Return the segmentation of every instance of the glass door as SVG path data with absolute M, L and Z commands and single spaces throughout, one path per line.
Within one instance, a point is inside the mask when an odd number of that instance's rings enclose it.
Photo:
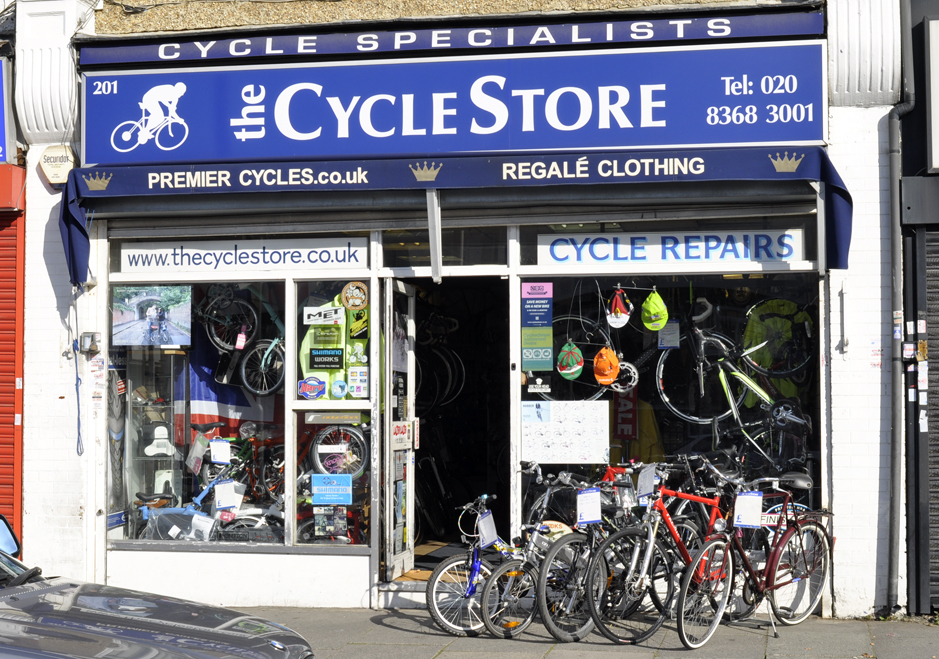
M 384 536 L 383 555 L 386 579 L 391 581 L 414 567 L 413 500 L 415 434 L 418 424 L 414 416 L 415 362 L 413 349 L 415 332 L 415 295 L 413 287 L 396 280 L 388 280 L 385 287 L 384 324 L 384 432 L 383 450 L 384 490 L 383 504 Z

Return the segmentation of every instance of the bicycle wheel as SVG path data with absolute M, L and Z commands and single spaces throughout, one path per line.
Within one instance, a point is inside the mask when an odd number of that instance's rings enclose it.
M 368 444 L 361 430 L 353 426 L 343 425 L 326 426 L 314 436 L 308 451 L 308 455 L 317 473 L 336 474 L 351 474 L 353 481 L 363 474 L 368 464 L 369 458 Z
M 112 133 L 110 139 L 112 147 L 118 152 L 125 153 L 135 149 L 139 144 L 137 135 L 139 130 L 138 121 L 126 121 L 119 124 Z
M 546 400 L 596 400 L 606 392 L 608 388 L 598 383 L 593 372 L 593 360 L 600 350 L 611 345 L 610 335 L 600 324 L 587 318 L 571 314 L 555 317 L 552 322 L 553 342 L 553 358 L 557 358 L 565 344 L 570 340 L 583 354 L 584 367 L 579 376 L 571 381 L 555 373 L 551 381 L 551 391 L 538 394 Z
M 554 638 L 562 642 L 573 642 L 581 640 L 593 630 L 594 623 L 587 609 L 584 589 L 590 557 L 590 542 L 588 537 L 581 533 L 571 533 L 561 537 L 551 545 L 540 568 L 537 586 L 538 607 L 543 623 Z
M 677 606 L 677 627 L 680 640 L 687 649 L 695 649 L 704 645 L 716 630 L 721 620 L 732 586 L 734 563 L 731 544 L 726 537 L 716 537 L 706 542 L 694 557 L 691 564 L 684 573 L 678 595 Z
M 537 611 L 537 569 L 520 560 L 512 560 L 502 564 L 489 576 L 483 589 L 481 599 L 484 613 L 483 622 L 488 631 L 498 638 L 514 638 L 520 635 L 531 625 Z
M 742 340 L 744 351 L 755 349 L 741 358 L 753 369 L 764 375 L 775 378 L 788 378 L 801 372 L 810 365 L 815 350 L 812 335 L 812 322 L 809 314 L 792 301 L 774 298 L 755 303 L 747 312 L 747 321 Z
M 282 342 L 265 339 L 257 342 L 244 352 L 239 366 L 243 386 L 251 392 L 259 396 L 266 396 L 278 391 L 283 384 L 284 376 L 285 353 Z
M 769 597 L 773 613 L 780 622 L 787 625 L 799 624 L 817 609 L 829 580 L 831 571 L 831 548 L 827 532 L 820 523 L 812 521 L 805 521 L 786 531 L 781 541 L 781 546 L 772 565 L 767 568 L 771 578 Z
M 433 571 L 426 587 L 426 603 L 433 619 L 438 626 L 445 631 L 456 636 L 477 636 L 484 627 L 481 594 L 484 583 L 492 573 L 492 567 L 486 560 L 481 560 L 479 573 L 475 578 L 475 589 L 473 595 L 467 595 L 472 579 L 472 561 L 466 553 L 445 559 Z
M 240 298 L 226 299 L 220 296 L 212 299 L 208 304 L 203 312 L 205 328 L 210 341 L 221 351 L 228 352 L 234 350 L 240 333 L 244 327 L 245 339 L 245 344 L 252 343 L 258 331 L 258 320 L 256 311 L 250 303 Z
M 260 478 L 262 486 L 270 498 L 275 499 L 283 493 L 285 480 L 284 476 L 285 460 L 285 448 L 281 443 L 270 448 L 265 454 L 261 470 L 261 474 Z M 298 464 L 298 472 L 302 469 Z
M 710 424 L 716 416 L 719 421 L 729 417 L 732 413 L 718 376 L 720 367 L 714 365 L 703 373 L 703 383 L 696 371 L 697 363 L 692 340 L 687 334 L 680 337 L 679 348 L 670 348 L 663 351 L 659 359 L 656 371 L 656 385 L 659 396 L 667 408 L 678 417 L 688 422 L 703 425 Z M 704 340 L 704 356 L 710 360 L 733 350 L 733 342 L 726 337 L 712 332 Z M 737 407 L 741 406 L 748 390 L 743 386 L 735 400 Z M 730 386 L 736 386 L 731 379 Z
M 649 638 L 660 628 L 668 614 L 674 591 L 674 574 L 672 557 L 657 540 L 650 548 L 647 533 L 642 529 L 634 527 L 618 531 L 605 540 L 595 552 L 589 568 L 585 592 L 589 613 L 600 632 L 612 642 L 622 644 L 638 644 Z M 641 574 L 644 560 L 650 551 L 649 565 L 647 574 Z
M 723 616 L 724 620 L 731 623 L 748 619 L 755 613 L 764 599 L 764 595 L 755 590 L 744 567 L 742 559 L 737 558 L 734 568 L 734 574 L 731 589 Z M 765 573 L 765 564 L 769 554 L 769 545 L 767 541 L 767 529 L 763 528 L 757 529 L 737 529 L 741 534 L 740 540 L 746 556 L 752 568 L 759 573 Z
M 155 141 L 159 149 L 166 151 L 173 150 L 179 147 L 187 139 L 189 132 L 189 128 L 187 124 L 180 119 L 167 118 L 166 123 L 156 131 Z M 176 129 L 174 132 L 174 125 Z

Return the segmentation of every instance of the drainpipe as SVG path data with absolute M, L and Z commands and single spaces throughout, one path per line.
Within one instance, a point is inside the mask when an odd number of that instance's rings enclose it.
M 892 308 L 895 313 L 903 309 L 902 247 L 900 195 L 901 163 L 900 119 L 911 111 L 916 103 L 913 74 L 911 20 L 910 0 L 901 0 L 900 6 L 901 38 L 901 70 L 902 102 L 892 108 L 889 115 L 890 236 L 892 288 Z M 896 332 L 897 317 L 894 317 L 894 332 L 891 356 L 891 445 L 889 533 L 887 600 L 887 614 L 897 611 L 899 572 L 899 557 L 902 486 L 901 476 L 903 472 L 902 455 L 904 440 L 903 413 L 904 409 L 902 353 L 902 323 L 899 336 Z

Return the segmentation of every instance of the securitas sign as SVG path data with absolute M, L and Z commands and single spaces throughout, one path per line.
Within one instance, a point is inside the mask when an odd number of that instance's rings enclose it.
M 826 134 L 825 42 L 809 41 L 795 43 L 733 44 L 638 49 L 298 64 L 292 65 L 84 74 L 83 163 L 93 164 L 234 162 L 482 153 L 747 145 L 821 145 Z

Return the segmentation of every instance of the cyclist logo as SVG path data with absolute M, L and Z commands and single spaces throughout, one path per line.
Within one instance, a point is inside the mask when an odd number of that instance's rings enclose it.
M 166 151 L 174 150 L 183 144 L 188 137 L 189 127 L 176 111 L 179 100 L 186 92 L 186 85 L 181 82 L 173 84 L 158 85 L 147 91 L 138 104 L 142 112 L 141 119 L 122 122 L 113 130 L 111 137 L 111 145 L 117 151 L 123 153 L 128 152 L 153 139 L 159 149 Z

